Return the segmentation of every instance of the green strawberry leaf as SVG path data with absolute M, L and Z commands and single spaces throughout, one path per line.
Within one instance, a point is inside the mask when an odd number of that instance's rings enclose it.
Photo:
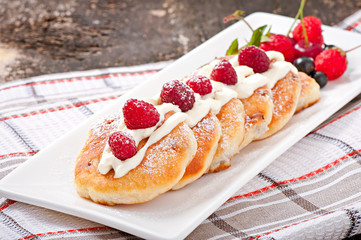
M 226 55 L 233 55 L 238 54 L 239 51 L 238 46 L 238 39 L 235 39 L 231 44 L 226 53 Z
M 264 32 L 267 27 L 267 25 L 264 25 L 260 27 L 255 30 L 254 31 L 251 38 L 250 42 L 245 45 L 245 46 L 249 46 L 253 45 L 259 47 L 261 42 L 262 37 L 264 34 Z
M 261 37 L 261 42 L 260 40 L 261 44 L 263 42 L 271 42 L 271 39 L 268 37 L 270 36 L 264 35 Z

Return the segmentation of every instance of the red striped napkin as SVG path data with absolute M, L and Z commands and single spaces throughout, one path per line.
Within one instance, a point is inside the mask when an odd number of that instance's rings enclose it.
M 340 239 L 360 233 L 361 211 L 361 147 L 361 97 L 360 95 L 329 120 L 306 136 L 248 183 L 202 223 L 189 235 L 188 239 Z M 138 66 L 113 68 L 80 72 L 66 73 L 41 76 L 13 82 L 0 86 L 0 179 L 2 178 L 39 151 L 116 98 L 165 67 L 169 61 Z M 135 239 L 135 237 L 123 232 L 83 219 L 8 199 L 1 197 L 0 202 L 0 239 L 52 239 L 56 238 L 87 239 Z M 358 11 L 337 26 L 352 31 L 361 32 L 361 11 Z

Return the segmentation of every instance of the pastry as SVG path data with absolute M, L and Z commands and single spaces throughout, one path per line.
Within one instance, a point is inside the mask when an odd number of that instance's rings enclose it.
M 298 72 L 299 77 L 301 81 L 302 86 L 300 96 L 297 104 L 296 113 L 302 110 L 303 109 L 308 107 L 319 101 L 320 97 L 321 97 L 319 84 L 312 78 L 306 74 L 302 72 Z
M 75 168 L 75 187 L 79 195 L 95 202 L 107 205 L 122 204 L 133 204 L 148 201 L 169 190 L 181 179 L 189 162 L 193 159 L 197 148 L 197 142 L 191 129 L 183 122 L 179 124 L 167 135 L 148 148 L 143 159 L 139 165 L 120 178 L 115 178 L 113 169 L 105 174 L 100 173 L 98 169 L 99 163 L 107 140 L 112 132 L 116 131 L 118 125 L 112 124 L 114 120 L 108 119 L 98 126 L 98 129 L 91 129 L 86 143 L 78 157 Z M 143 140 L 142 145 L 147 140 Z
M 301 90 L 301 82 L 297 75 L 291 71 L 286 74 L 286 76 L 279 80 L 272 89 L 273 109 L 272 119 L 265 134 L 257 139 L 263 139 L 268 137 L 272 135 L 281 129 L 291 118 L 295 112 L 300 94 Z
M 243 105 L 241 101 L 236 98 L 232 98 L 228 103 L 223 106 L 217 116 L 221 124 L 222 133 L 221 136 L 216 153 L 209 168 L 208 172 L 215 172 L 223 170 L 231 166 L 231 159 L 235 154 L 239 152 L 242 143 L 244 138 L 244 127 L 245 115 Z
M 264 71 L 255 73 L 252 67 L 239 64 L 237 55 L 215 59 L 180 81 L 174 80 L 165 83 L 159 95 L 144 100 L 130 99 L 124 104 L 122 114 L 105 120 L 91 129 L 87 140 L 76 161 L 74 185 L 79 195 L 95 202 L 108 205 L 141 203 L 148 201 L 169 190 L 177 190 L 200 178 L 203 174 L 220 171 L 230 167 L 232 157 L 251 142 L 271 136 L 280 130 L 289 120 L 295 112 L 307 107 L 320 99 L 319 90 L 312 79 L 297 72 L 293 65 L 284 61 L 283 55 L 277 52 L 269 51 L 266 56 L 270 63 Z
M 241 100 L 244 106 L 246 116 L 245 121 L 245 135 L 244 140 L 241 147 L 242 148 L 246 146 L 255 139 L 259 138 L 264 135 L 264 133 L 268 130 L 268 126 L 272 119 L 273 111 L 274 105 L 273 107 L 272 93 L 271 89 L 266 85 L 265 85 L 255 90 L 253 94 L 249 97 Z
M 188 165 L 182 178 L 172 189 L 175 190 L 179 189 L 199 178 L 208 170 L 212 161 L 218 146 L 218 143 L 221 136 L 221 126 L 219 121 L 215 115 L 210 112 L 196 125 L 192 129 L 197 142 L 197 149 L 196 154 L 192 160 Z

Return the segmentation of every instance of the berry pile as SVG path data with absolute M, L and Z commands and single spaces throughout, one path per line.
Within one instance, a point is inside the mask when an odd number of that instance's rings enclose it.
M 137 129 L 143 129 L 151 127 L 156 126 L 160 119 L 160 115 L 156 108 L 151 104 L 147 102 L 141 100 L 135 99 L 128 99 L 124 105 L 122 109 L 125 124 L 128 129 L 136 130 Z M 111 134 L 108 140 L 109 146 L 114 156 L 119 159 L 123 161 L 134 156 L 137 152 L 137 148 L 136 143 L 132 136 L 125 132 L 121 131 L 118 131 Z
M 186 84 L 178 80 L 169 81 L 163 85 L 160 96 L 160 101 L 163 103 L 171 103 L 178 106 L 183 112 L 185 112 L 193 108 L 195 100 L 195 92 L 202 96 L 212 92 L 212 85 L 210 80 L 206 76 L 196 75 L 189 79 Z M 122 109 L 125 124 L 127 128 L 132 130 L 149 128 L 156 126 L 160 119 L 160 115 L 157 109 L 153 104 L 137 99 L 128 99 Z M 126 132 L 118 131 L 111 134 L 108 140 L 108 143 L 111 151 L 115 157 L 122 161 L 126 160 L 134 156 L 137 152 L 136 142 L 132 136 Z M 222 62 L 222 67 L 221 74 L 217 77 L 226 77 L 226 80 L 222 79 L 222 81 L 229 81 L 228 77 L 231 76 L 232 80 L 235 74 L 237 82 L 236 72 L 227 60 L 227 62 L 231 68 L 226 67 L 225 69 Z
M 256 60 L 257 64 L 254 65 L 247 63 L 256 57 L 245 57 L 245 61 L 241 59 L 240 55 L 247 55 L 240 53 L 251 47 L 255 49 L 259 48 L 268 51 L 272 50 L 280 52 L 284 55 L 286 61 L 293 63 L 299 71 L 304 72 L 315 79 L 321 88 L 325 86 L 329 80 L 337 79 L 343 75 L 347 68 L 346 52 L 335 46 L 325 44 L 324 38 L 322 34 L 322 23 L 319 18 L 312 16 L 303 17 L 303 10 L 306 0 L 302 0 L 295 21 L 299 18 L 301 19 L 295 27 L 291 26 L 289 32 L 285 35 L 271 33 L 270 29 L 265 33 L 267 25 L 262 26 L 254 30 L 250 41 L 245 46 L 238 48 L 238 40 L 236 39 L 233 41 L 226 54 L 229 55 L 239 54 L 239 63 L 253 68 L 255 72 L 263 72 L 256 70 L 259 66 L 267 71 L 268 67 L 256 65 L 266 65 L 264 60 Z M 242 16 L 243 11 L 236 11 L 235 13 L 225 18 L 225 22 L 235 19 L 246 21 Z M 261 54 L 256 54 L 257 58 Z M 245 23 L 251 28 L 247 22 Z
M 305 73 L 314 78 L 321 88 L 325 86 L 329 80 L 333 80 L 338 78 L 343 75 L 347 68 L 346 53 L 337 47 L 324 44 L 324 41 L 321 28 L 322 24 L 321 20 L 313 16 L 308 16 L 300 20 L 302 21 L 293 29 L 292 34 L 293 39 L 297 42 L 294 46 L 296 58 L 293 63 L 299 71 L 305 72 Z

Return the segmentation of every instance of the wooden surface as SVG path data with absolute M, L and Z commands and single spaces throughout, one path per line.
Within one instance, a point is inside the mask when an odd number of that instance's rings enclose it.
M 237 0 L 195 1 L 187 0 L 183 1 L 167 0 L 130 1 L 102 0 L 65 0 L 59 1 L 49 0 L 0 0 L 0 83 L 42 74 L 137 64 L 175 59 L 181 56 L 208 39 L 229 25 L 223 23 L 223 17 L 232 13 L 238 9 L 244 10 L 247 15 L 257 11 L 267 12 L 294 17 L 298 11 L 299 0 Z M 309 0 L 306 4 L 304 14 L 317 16 L 327 25 L 334 25 L 361 8 L 361 1 L 355 0 Z

